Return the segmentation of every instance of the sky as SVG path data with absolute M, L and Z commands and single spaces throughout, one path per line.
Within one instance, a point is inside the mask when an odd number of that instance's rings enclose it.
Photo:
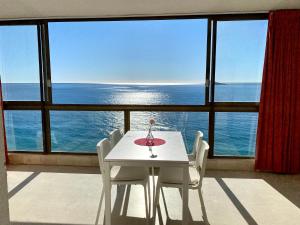
M 202 19 L 176 20 L 124 21 L 88 22 L 77 22 L 49 23 L 49 38 L 50 46 L 51 74 L 53 83 L 203 83 L 205 79 L 206 63 L 206 52 L 207 20 Z M 216 64 L 216 82 L 261 82 L 267 27 L 267 21 L 228 21 L 224 22 L 218 22 Z M 2 26 L 0 30 L 0 73 L 2 82 L 15 83 L 34 83 L 39 82 L 38 49 L 37 44 L 37 31 L 35 26 Z

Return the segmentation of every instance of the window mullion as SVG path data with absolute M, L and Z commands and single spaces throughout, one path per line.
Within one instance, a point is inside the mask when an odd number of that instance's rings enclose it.
M 216 53 L 216 42 L 217 34 L 216 36 L 217 30 L 217 22 L 218 21 L 215 20 L 211 21 L 212 31 L 212 40 L 211 45 L 212 43 L 211 57 L 211 61 L 210 66 L 211 64 L 210 73 L 211 71 L 210 78 L 210 82 L 209 90 L 210 88 L 209 95 L 210 93 L 209 100 L 210 104 L 209 121 L 209 143 L 210 147 L 209 156 L 211 159 L 214 155 L 214 143 L 215 123 L 215 113 L 214 104 L 215 84 L 215 73 Z
M 52 99 L 51 78 L 50 61 L 49 44 L 48 31 L 48 27 L 47 23 L 43 23 L 39 25 L 40 27 L 40 33 L 39 37 L 40 43 L 40 51 L 42 63 L 40 64 L 42 67 L 42 85 L 43 89 L 42 108 L 42 121 L 44 141 L 44 153 L 50 153 L 51 151 L 51 138 L 50 117 L 50 113 L 48 109 L 47 108 L 48 105 L 52 104 Z

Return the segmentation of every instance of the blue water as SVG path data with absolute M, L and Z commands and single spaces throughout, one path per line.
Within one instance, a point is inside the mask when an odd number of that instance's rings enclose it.
M 141 104 L 145 105 L 156 104 L 204 105 L 205 86 L 201 85 L 143 85 L 89 84 L 53 84 L 52 90 L 53 94 L 53 103 L 62 104 Z M 109 132 L 115 128 L 124 129 L 124 117 L 123 112 L 106 112 L 50 111 L 52 151 L 87 152 L 95 152 L 95 145 L 101 139 L 107 136 Z M 257 122 L 257 113 L 216 113 L 215 132 L 215 155 L 237 155 L 248 156 L 254 154 Z M 148 119 L 153 117 L 156 121 L 155 130 L 178 130 L 182 132 L 188 152 L 191 152 L 195 132 L 200 129 L 204 134 L 204 139 L 208 140 L 208 112 L 131 112 L 131 130 L 146 130 L 148 126 Z M 5 123 L 9 150 L 25 150 L 42 151 L 41 111 L 5 111 Z M 260 84 L 229 84 L 225 85 L 216 85 L 215 99 L 220 102 L 225 101 L 259 101 L 260 89 Z M 40 99 L 39 84 L 3 84 L 4 99 L 8 101 L 15 100 L 20 101 L 25 100 L 36 101 Z

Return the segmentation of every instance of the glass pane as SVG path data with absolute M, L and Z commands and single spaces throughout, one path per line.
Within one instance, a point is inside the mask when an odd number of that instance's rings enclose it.
M 99 104 L 204 104 L 204 87 L 206 60 L 206 48 L 207 20 L 201 19 L 190 19 L 188 20 L 168 20 L 85 22 L 49 23 L 52 80 L 53 84 L 53 102 L 58 103 Z
M 43 151 L 43 141 L 42 130 L 41 111 L 5 111 L 5 120 L 6 136 L 8 148 L 9 151 Z
M 260 99 L 261 84 L 265 50 L 267 27 L 267 20 L 256 20 L 254 21 L 226 21 L 218 22 L 217 27 L 216 65 L 216 72 L 215 77 L 216 81 L 215 90 L 215 101 L 224 102 L 258 102 Z
M 3 89 L 3 97 L 5 101 L 40 101 L 39 70 L 38 43 L 37 36 L 37 26 L 0 26 L 0 72 Z
M 256 136 L 258 116 L 258 113 L 238 113 L 216 113 L 215 124 L 215 139 L 214 154 L 218 156 L 255 156 Z
M 149 126 L 149 119 L 154 118 L 156 122 L 152 130 L 165 131 L 181 131 L 187 148 L 187 153 L 191 153 L 195 136 L 195 132 L 199 130 L 204 133 L 204 140 L 208 140 L 208 113 L 204 112 L 131 112 L 131 130 L 148 130 Z
M 96 152 L 96 144 L 102 139 L 108 136 L 109 132 L 110 132 L 114 129 L 118 128 L 123 130 L 124 126 L 124 119 L 123 112 L 100 112 L 78 111 L 50 111 L 51 123 L 51 131 L 52 151 L 55 152 L 63 151 L 72 152 Z

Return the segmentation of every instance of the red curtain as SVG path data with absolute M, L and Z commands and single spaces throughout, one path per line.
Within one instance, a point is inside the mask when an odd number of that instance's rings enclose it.
M 261 97 L 259 115 L 257 137 L 255 168 L 260 171 L 268 171 L 280 173 L 300 173 L 300 10 L 281 10 L 269 13 L 269 21 L 264 66 Z

